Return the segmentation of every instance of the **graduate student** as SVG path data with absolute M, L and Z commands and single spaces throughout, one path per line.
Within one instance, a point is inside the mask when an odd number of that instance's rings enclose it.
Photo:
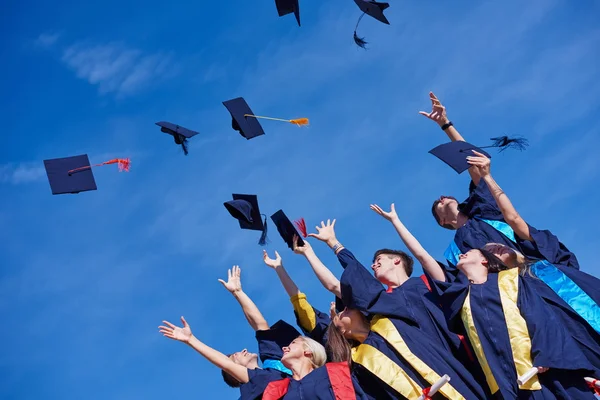
M 517 268 L 510 269 L 498 258 L 484 249 L 474 249 L 459 256 L 458 273 L 455 279 L 447 272 L 445 281 L 434 281 L 448 316 L 450 327 L 457 331 L 461 330 L 469 337 L 486 378 L 487 385 L 496 398 L 512 399 L 591 399 L 595 397 L 584 381 L 584 377 L 594 375 L 594 369 L 575 341 L 534 288 L 519 273 Z M 518 384 L 518 378 L 533 368 L 537 368 L 540 373 L 522 384 Z M 439 276 L 445 272 L 438 265 L 439 271 L 434 275 Z
M 446 258 L 451 265 L 456 265 L 459 254 L 464 253 L 471 249 L 483 247 L 487 243 L 500 243 L 515 249 L 530 258 L 539 260 L 544 259 L 553 264 L 558 264 L 575 268 L 579 268 L 579 264 L 575 255 L 548 230 L 538 230 L 528 224 L 528 238 L 522 238 L 515 235 L 508 222 L 504 220 L 502 213 L 496 204 L 486 181 L 481 179 L 480 170 L 472 167 L 468 169 L 472 180 L 469 190 L 469 197 L 460 204 L 456 198 L 449 196 L 442 196 L 432 204 L 432 213 L 438 224 L 444 228 L 456 231 L 454 238 L 445 253 Z M 432 104 L 432 112 L 419 112 L 440 125 L 444 131 L 452 141 L 465 141 L 447 117 L 445 108 L 433 93 L 429 93 Z M 463 152 L 461 161 L 476 154 L 471 152 Z M 456 154 L 443 154 L 447 157 L 456 159 Z
M 351 354 L 353 362 L 353 372 L 366 393 L 377 399 L 398 399 L 419 397 L 424 389 L 428 388 L 445 374 L 451 376 L 451 384 L 446 384 L 437 398 L 460 399 L 486 399 L 486 393 L 465 366 L 458 361 L 446 345 L 441 345 L 439 338 L 431 336 L 420 328 L 414 306 L 415 296 L 388 293 L 379 281 L 354 259 L 351 253 L 335 240 L 328 242 L 334 247 L 345 269 L 341 281 L 334 282 L 332 278 L 323 278 L 332 273 L 316 257 L 307 241 L 302 246 L 294 245 L 294 251 L 306 255 L 318 268 L 319 279 L 327 280 L 337 299 L 341 313 L 336 315 L 334 303 L 330 317 L 331 322 L 327 329 L 327 346 L 333 360 Z M 322 224 L 316 237 L 336 239 L 332 222 Z M 306 334 L 311 334 L 311 327 L 317 326 L 320 331 L 325 331 L 323 318 L 309 327 L 299 319 L 298 324 Z

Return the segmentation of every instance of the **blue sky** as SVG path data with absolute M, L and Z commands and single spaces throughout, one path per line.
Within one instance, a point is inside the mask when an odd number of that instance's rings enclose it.
M 241 231 L 221 204 L 233 193 L 258 193 L 262 211 L 271 214 L 281 208 L 292 218 L 304 217 L 312 228 L 320 219 L 337 218 L 338 238 L 366 262 L 378 247 L 401 247 L 391 227 L 368 208 L 373 201 L 386 208 L 394 201 L 401 218 L 431 253 L 440 258 L 453 233 L 437 227 L 430 213 L 431 201 L 440 194 L 467 196 L 468 175 L 457 175 L 426 151 L 447 140 L 438 127 L 417 113 L 429 109 L 428 90 L 433 90 L 447 106 L 450 118 L 469 141 L 485 145 L 488 138 L 505 134 L 526 136 L 532 146 L 525 152 L 493 153 L 492 171 L 524 217 L 534 226 L 553 230 L 578 256 L 584 270 L 599 276 L 596 260 L 599 184 L 600 37 L 597 21 L 600 5 L 593 0 L 463 1 L 425 3 L 394 0 L 387 11 L 390 27 L 365 17 L 358 32 L 370 42 L 368 52 L 355 47 L 351 35 L 360 12 L 352 1 L 301 1 L 302 28 L 298 28 L 292 15 L 278 19 L 273 2 L 106 1 L 94 4 L 69 1 L 49 3 L 9 0 L 0 18 L 2 71 L 0 110 L 5 140 L 0 149 L 0 266 L 0 310 L 6 327 L 0 331 L 0 396 L 4 399 L 139 399 L 191 396 L 198 398 L 237 398 L 237 392 L 223 385 L 218 371 L 187 347 L 160 337 L 156 328 L 162 319 L 174 321 L 184 314 L 197 337 L 225 353 L 256 346 L 251 331 L 231 295 L 217 282 L 234 263 L 242 266 L 242 284 L 270 321 L 292 317 L 291 307 L 273 272 L 262 264 L 257 232 Z M 119 174 L 115 166 L 95 169 L 98 191 L 52 197 L 41 160 L 84 153 L 95 163 L 116 157 L 132 157 L 132 172 Z M 310 117 L 309 129 L 265 121 L 266 135 L 248 142 L 230 128 L 230 116 L 220 102 L 243 95 L 257 114 L 289 118 Z M 269 251 L 279 250 L 291 275 L 316 306 L 326 307 L 330 299 L 301 258 L 287 250 L 271 224 Z M 187 158 L 153 122 L 165 119 L 198 130 Z M 324 244 L 312 244 L 337 275 L 342 270 Z

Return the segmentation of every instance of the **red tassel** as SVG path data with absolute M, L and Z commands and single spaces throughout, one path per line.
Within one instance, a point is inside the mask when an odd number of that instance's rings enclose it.
M 112 164 L 118 164 L 119 172 L 126 171 L 124 172 L 129 172 L 130 165 L 131 163 L 129 158 L 121 159 L 116 158 L 102 163 L 93 165 L 94 167 Z M 91 169 L 92 166 L 83 166 L 85 167 L 76 168 L 68 171 L 69 176 L 72 172 L 77 172 L 82 170 Z
M 303 237 L 305 238 L 308 236 L 307 233 L 306 224 L 304 218 L 300 218 L 299 220 L 294 221 L 295 226 L 297 227 Z

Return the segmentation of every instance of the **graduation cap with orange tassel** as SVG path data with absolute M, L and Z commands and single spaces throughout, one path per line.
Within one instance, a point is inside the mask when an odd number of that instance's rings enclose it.
M 44 160 L 45 167 L 53 195 L 70 193 L 74 194 L 86 191 L 97 190 L 97 188 L 91 168 L 105 165 L 117 164 L 120 172 L 124 171 L 128 172 L 130 167 L 130 158 L 121 159 L 117 158 L 99 164 L 91 165 L 87 154 L 70 157 Z
M 299 126 L 309 126 L 309 118 L 286 119 L 255 115 L 250 108 L 247 103 L 242 97 L 239 97 L 234 99 L 223 102 L 223 104 L 231 114 L 232 120 L 232 128 L 240 133 L 244 137 L 249 140 L 258 136 L 264 135 L 265 133 L 258 120 L 261 119 L 277 121 L 290 123 Z

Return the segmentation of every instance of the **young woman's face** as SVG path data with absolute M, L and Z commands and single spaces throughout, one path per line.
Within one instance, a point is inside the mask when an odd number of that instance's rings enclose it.
M 507 246 L 501 244 L 495 243 L 485 244 L 484 249 L 490 252 L 500 259 L 500 260 L 510 268 L 513 268 L 517 266 L 517 255 L 514 250 Z
M 360 311 L 353 309 L 346 308 L 340 312 L 332 316 L 332 321 L 336 328 L 342 333 L 344 337 L 348 338 L 352 338 L 352 330 L 353 328 L 361 318 Z
M 441 196 L 438 203 L 436 207 L 436 213 L 438 216 L 440 225 L 451 225 L 457 221 L 458 211 L 458 202 L 452 198 Z
M 479 250 L 473 249 L 463 254 L 459 255 L 459 261 L 457 265 L 457 268 L 464 273 L 471 271 L 474 267 L 479 267 L 487 261 L 485 259 Z
M 283 356 L 281 360 L 283 362 L 284 360 L 288 361 L 292 359 L 299 359 L 305 356 L 305 354 L 307 351 L 303 341 L 301 338 L 295 338 L 290 344 L 290 345 L 282 348 L 283 352 Z

